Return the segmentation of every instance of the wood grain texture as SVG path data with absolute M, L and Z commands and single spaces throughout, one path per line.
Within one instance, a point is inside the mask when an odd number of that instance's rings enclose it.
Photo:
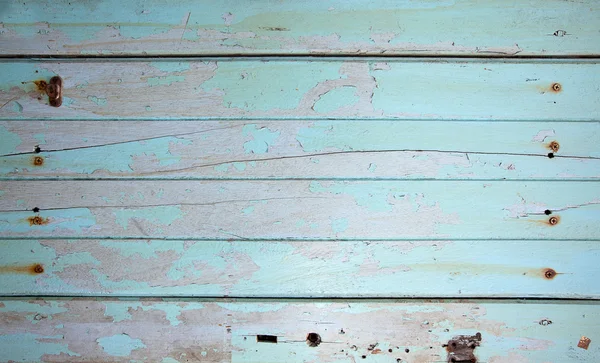
M 62 0 L 29 2 L 4 2 L 0 5 L 1 19 L 0 55 L 146 55 L 295 54 L 448 55 L 503 56 L 535 55 L 539 56 L 596 55 L 600 53 L 599 15 L 597 2 L 590 0 L 571 1 L 543 0 L 530 1 L 523 7 L 501 0 L 443 1 L 376 0 L 367 3 L 358 1 L 254 1 L 250 4 L 237 1 L 216 2 L 207 0 L 163 1 L 119 1 L 81 2 Z
M 340 298 L 359 297 L 445 297 L 592 298 L 600 298 L 600 247 L 596 241 L 410 241 L 307 242 L 135 240 L 53 240 L 0 240 L 0 295 L 139 296 L 293 298 L 316 297 Z
M 6 181 L 1 184 L 0 209 L 0 228 L 4 237 L 140 237 L 231 239 L 490 239 L 598 239 L 600 235 L 600 189 L 594 182 L 420 181 L 312 181 L 295 180 L 274 181 L 147 181 Z M 31 212 L 34 207 L 41 208 L 39 213 Z M 547 209 L 553 215 L 545 215 Z
M 596 121 L 600 118 L 600 66 L 596 60 L 524 60 L 520 61 L 490 60 L 405 59 L 401 60 L 372 59 L 358 60 L 255 59 L 251 60 L 212 59 L 183 61 L 149 59 L 136 61 L 125 60 L 97 61 L 73 60 L 0 62 L 4 81 L 0 89 L 0 120 L 24 120 L 207 119 L 247 118 L 256 119 L 330 119 L 376 118 L 381 119 Z M 58 73 L 64 80 L 63 104 L 59 107 L 49 107 L 47 96 L 39 91 L 34 80 L 48 80 Z
M 0 334 L 1 361 L 82 362 L 235 362 L 239 363 L 320 362 L 405 362 L 416 363 L 447 362 L 448 354 L 444 346 L 455 336 L 481 334 L 481 345 L 473 350 L 479 362 L 597 362 L 600 358 L 600 348 L 596 340 L 600 335 L 600 307 L 597 302 L 435 301 L 412 300 L 408 301 L 347 301 L 175 300 L 27 300 L 3 299 L 0 303 L 0 318 L 3 328 Z M 314 348 L 306 343 L 308 333 L 319 334 L 323 342 Z M 257 335 L 276 335 L 277 343 L 258 343 Z M 582 336 L 590 337 L 591 343 L 587 350 L 576 346 Z
M 82 121 L 10 121 L 0 122 L 0 137 L 5 141 L 0 147 L 0 178 L 9 179 L 31 178 L 44 179 L 62 178 L 95 179 L 109 178 L 228 179 L 480 179 L 600 180 L 600 123 L 477 122 L 413 121 L 364 121 L 154 121 L 108 122 Z M 40 148 L 41 153 L 33 153 L 36 146 Z M 554 159 L 548 159 L 548 153 L 553 153 Z

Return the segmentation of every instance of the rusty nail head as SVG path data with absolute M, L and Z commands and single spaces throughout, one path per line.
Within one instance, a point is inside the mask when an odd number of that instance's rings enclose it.
M 557 92 L 561 91 L 562 87 L 560 83 L 553 83 L 551 87 L 553 91 Z
M 44 161 L 43 157 L 39 156 L 35 156 L 33 160 L 33 164 L 36 166 L 40 166 L 43 165 Z
M 556 141 L 552 141 L 549 145 L 550 149 L 554 152 L 558 152 L 558 151 L 560 147 L 559 143 Z
M 550 217 L 548 221 L 550 225 L 554 225 L 558 224 L 559 220 L 556 216 L 552 216 L 554 217 Z
M 544 275 L 547 279 L 551 279 L 555 277 L 557 273 L 556 272 L 555 270 L 551 269 L 546 269 L 545 273 L 544 271 Z
M 39 264 L 38 264 L 34 266 L 34 272 L 39 274 L 44 272 L 43 266 Z
M 579 341 L 577 346 L 580 348 L 585 349 L 587 350 L 591 342 L 591 339 L 585 336 L 582 336 Z

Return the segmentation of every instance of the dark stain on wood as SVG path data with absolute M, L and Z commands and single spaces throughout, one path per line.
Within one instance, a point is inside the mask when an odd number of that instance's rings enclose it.
M 461 335 L 453 337 L 446 345 L 444 345 L 448 353 L 447 362 L 452 363 L 476 363 L 477 359 L 474 354 L 475 348 L 479 346 L 482 339 L 481 333 L 479 332 L 472 336 L 466 335 Z
M 47 81 L 43 80 L 37 80 L 33 82 L 36 86 L 38 91 L 45 93 L 46 91 L 47 85 L 48 85 Z
M 0 266 L 0 273 L 11 274 L 21 274 L 38 275 L 44 273 L 44 266 L 38 263 L 34 263 L 36 264 L 26 265 Z

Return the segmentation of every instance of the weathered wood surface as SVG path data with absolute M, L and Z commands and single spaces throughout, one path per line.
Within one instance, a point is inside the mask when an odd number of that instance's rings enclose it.
M 597 363 L 600 359 L 600 346 L 596 338 L 600 335 L 600 307 L 597 302 L 435 301 L 410 300 L 348 301 L 174 300 L 39 300 L 3 299 L 0 303 L 0 341 L 1 361 L 84 362 L 229 362 L 246 363 L 315 362 L 406 362 L 415 363 L 448 362 L 448 353 L 444 346 L 455 336 L 481 334 L 481 344 L 473 350 L 478 362 L 500 363 L 541 362 L 582 362 Z M 313 348 L 306 343 L 308 333 L 318 333 L 322 342 Z M 259 342 L 256 335 L 277 336 L 277 343 Z M 577 347 L 582 335 L 592 340 L 587 349 Z
M 241 118 L 275 119 L 380 118 L 446 120 L 533 120 L 556 121 L 597 121 L 600 117 L 600 64 L 595 60 L 537 60 L 533 61 L 420 59 L 390 60 L 385 59 L 345 60 L 266 59 L 238 60 L 219 59 L 196 61 L 147 59 L 142 61 L 120 60 L 107 61 L 63 60 L 0 62 L 0 69 L 4 79 L 0 91 L 0 119 L 55 120 L 74 119 L 79 120 Z M 35 80 L 48 80 L 58 73 L 64 80 L 63 102 L 61 107 L 49 107 L 47 96 L 38 90 Z
M 135 240 L 0 240 L 0 295 L 125 296 L 263 297 L 282 298 L 327 297 L 331 298 L 368 297 L 508 297 L 600 298 L 600 247 L 597 241 L 410 241 L 339 242 L 307 241 L 303 242 Z
M 146 181 L 4 181 L 0 186 L 0 229 L 4 237 L 149 237 L 231 239 L 531 239 L 598 239 L 600 235 L 600 189 L 595 182 L 481 181 L 319 181 L 297 180 L 273 181 Z M 31 211 L 37 206 L 39 213 Z
M 0 55 L 129 55 L 302 54 L 449 55 L 503 56 L 538 55 L 596 55 L 600 54 L 599 7 L 594 0 L 567 1 L 551 0 L 535 0 L 522 7 L 502 0 L 438 1 L 381 0 L 365 2 L 355 1 L 295 1 L 275 2 L 264 0 L 245 2 L 233 1 L 217 2 L 205 0 L 167 1 L 103 1 L 89 2 L 60 0 L 29 2 L 3 2 L 0 6 Z
M 195 122 L 157 121 L 106 122 L 84 121 L 10 121 L 0 122 L 0 138 L 4 141 L 0 148 L 0 178 L 75 178 L 98 179 L 106 178 L 233 179 L 324 179 L 479 179 L 598 180 L 600 176 L 600 123 L 554 123 L 522 122 L 364 121 L 199 121 Z M 33 153 L 37 145 L 42 152 Z M 547 158 L 550 152 L 555 158 Z

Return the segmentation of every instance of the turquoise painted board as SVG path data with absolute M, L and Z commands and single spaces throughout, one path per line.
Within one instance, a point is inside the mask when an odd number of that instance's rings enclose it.
M 481 334 L 481 340 L 473 353 L 478 362 L 578 362 L 595 363 L 600 360 L 600 346 L 596 339 L 600 334 L 600 308 L 597 301 L 503 301 L 353 300 L 229 300 L 137 300 L 55 299 L 33 300 L 4 298 L 0 302 L 0 320 L 4 326 L 0 333 L 0 349 L 3 361 L 56 362 L 181 362 L 291 363 L 352 362 L 446 362 L 450 359 L 446 346 L 456 336 Z M 310 333 L 316 334 L 320 340 L 318 344 L 307 342 Z M 581 348 L 588 341 L 587 349 Z
M 600 117 L 600 64 L 595 60 L 503 60 L 393 59 L 377 58 L 361 60 L 351 59 L 268 59 L 236 60 L 215 58 L 200 60 L 84 60 L 6 61 L 0 63 L 4 81 L 0 87 L 0 120 L 32 120 L 217 119 L 331 119 L 359 119 L 488 120 L 597 121 Z M 39 91 L 35 81 L 48 81 L 54 74 L 64 78 L 63 104 L 59 107 L 48 106 L 48 96 Z
M 181 0 L 153 1 L 131 0 L 123 2 L 114 0 L 89 2 L 57 0 L 28 2 L 3 2 L 0 13 L 2 22 L 0 42 L 0 55 L 73 55 L 93 57 L 99 55 L 242 55 L 259 54 L 282 55 L 288 54 L 405 55 L 546 56 L 595 55 L 600 54 L 599 13 L 598 2 L 591 0 L 568 1 L 552 0 L 535 0 L 522 4 L 500 0 L 434 1 L 389 0 L 363 1 L 281 1 L 255 0 L 250 3 L 237 1 Z
M 600 275 L 600 246 L 597 241 L 484 241 L 358 241 L 354 242 L 270 241 L 90 240 L 27 240 L 0 240 L 0 295 L 130 296 L 259 297 L 284 298 L 326 297 L 333 298 L 370 297 L 447 297 L 600 298 L 600 280 L 589 277 Z M 333 226 L 339 230 L 347 227 L 342 221 Z
M 600 189 L 595 182 L 487 181 L 319 181 L 297 180 L 273 181 L 155 181 L 4 181 L 1 186 L 0 231 L 4 237 L 34 237 L 69 238 L 73 237 L 126 238 L 225 239 L 255 240 L 268 239 L 382 240 L 445 239 L 515 239 L 598 240 L 600 233 Z
M 6 142 L 0 146 L 0 179 L 14 179 L 192 179 L 384 179 L 593 180 L 600 179 L 600 122 L 579 122 L 576 127 L 570 122 L 526 122 L 368 121 L 357 121 L 208 121 L 184 122 L 168 121 L 96 122 L 60 121 L 50 122 L 10 121 L 0 122 L 0 135 Z

